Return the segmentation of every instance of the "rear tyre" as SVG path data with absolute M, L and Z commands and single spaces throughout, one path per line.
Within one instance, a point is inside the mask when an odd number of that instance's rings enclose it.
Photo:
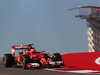
M 3 58 L 3 63 L 5 67 L 12 67 L 14 64 L 14 59 L 11 54 L 5 54 Z
M 28 55 L 24 55 L 24 57 L 23 55 L 21 61 L 22 67 L 23 69 L 27 69 L 27 67 L 26 67 L 30 60 L 29 56 Z

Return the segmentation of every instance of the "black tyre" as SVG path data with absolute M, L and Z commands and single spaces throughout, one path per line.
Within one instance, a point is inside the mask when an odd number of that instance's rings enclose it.
M 5 67 L 12 67 L 14 64 L 14 59 L 11 54 L 5 54 L 3 58 L 3 63 Z
M 58 53 L 54 53 L 53 56 L 53 61 L 62 61 L 61 55 Z
M 24 55 L 24 57 L 23 55 L 21 61 L 22 67 L 23 69 L 27 69 L 26 65 L 30 62 L 30 59 L 28 55 Z
M 61 55 L 58 53 L 54 53 L 53 56 L 53 61 L 62 61 Z M 54 66 L 54 68 L 58 68 L 62 66 L 62 65 L 63 64 Z

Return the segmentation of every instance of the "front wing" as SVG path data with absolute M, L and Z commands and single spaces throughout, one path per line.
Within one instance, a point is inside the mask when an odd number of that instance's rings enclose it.
M 58 66 L 62 66 L 63 65 L 63 61 L 55 61 L 51 62 L 47 62 L 44 64 L 42 64 L 42 67 L 40 63 L 29 63 L 25 66 L 28 68 L 32 68 L 45 67 L 51 67 Z M 42 62 L 41 61 L 41 63 L 42 63 Z

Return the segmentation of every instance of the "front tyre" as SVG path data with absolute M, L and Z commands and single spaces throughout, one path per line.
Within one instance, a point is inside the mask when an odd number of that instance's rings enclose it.
M 61 55 L 58 53 L 54 53 L 53 56 L 53 61 L 62 61 Z
M 53 56 L 53 61 L 56 61 L 54 62 L 58 61 L 62 61 L 62 58 L 60 54 L 58 53 L 54 53 Z M 63 64 L 59 65 L 56 65 L 53 67 L 58 68 L 62 66 L 62 65 Z
M 3 63 L 5 67 L 12 67 L 14 64 L 14 59 L 11 54 L 5 54 L 3 58 Z

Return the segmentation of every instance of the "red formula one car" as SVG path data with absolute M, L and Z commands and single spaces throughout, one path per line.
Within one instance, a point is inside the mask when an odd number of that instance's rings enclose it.
M 12 54 L 5 54 L 3 58 L 3 63 L 5 67 L 11 67 L 15 65 L 22 67 L 24 69 L 29 68 L 33 68 L 48 67 L 61 67 L 63 64 L 63 62 L 60 54 L 58 53 L 51 54 L 47 53 L 42 53 L 45 51 L 37 52 L 36 52 L 35 48 L 32 48 L 32 44 L 27 44 L 29 45 L 21 45 L 17 46 L 19 45 L 15 46 L 12 46 L 11 49 Z M 19 52 L 19 56 L 17 57 L 15 57 L 15 51 L 17 50 L 21 50 L 22 48 L 22 52 Z M 24 48 L 24 52 L 23 50 Z

